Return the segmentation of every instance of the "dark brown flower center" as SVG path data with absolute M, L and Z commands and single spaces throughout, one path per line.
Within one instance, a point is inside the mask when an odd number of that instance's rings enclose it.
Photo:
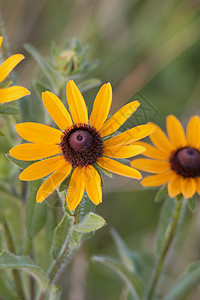
M 103 143 L 102 139 L 97 131 L 94 127 L 83 124 L 74 124 L 73 126 L 65 130 L 61 138 L 60 146 L 64 157 L 66 161 L 70 162 L 74 166 L 86 166 L 92 164 L 96 162 L 97 158 L 103 155 Z
M 200 153 L 197 149 L 189 147 L 185 147 L 180 149 L 173 154 L 170 159 L 171 167 L 171 169 L 175 171 L 178 174 L 183 176 L 184 178 L 189 177 L 193 177 L 200 176 Z

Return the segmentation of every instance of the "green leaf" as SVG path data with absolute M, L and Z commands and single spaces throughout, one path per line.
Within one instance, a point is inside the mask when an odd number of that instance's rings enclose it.
M 158 191 L 155 197 L 155 202 L 160 202 L 165 200 L 168 196 L 168 194 L 167 185 L 163 185 Z
M 39 98 L 41 98 L 43 92 L 48 91 L 52 90 L 51 89 L 49 86 L 42 82 L 37 80 L 36 79 L 33 83 L 34 87 Z
M 60 193 L 61 192 L 68 189 L 72 174 L 74 170 L 74 169 L 73 167 L 70 173 L 67 177 L 61 184 L 59 188 Z
M 73 221 L 73 217 L 72 217 L 67 214 L 65 214 L 63 218 L 56 228 L 55 227 L 53 242 L 52 241 L 51 252 L 52 256 L 55 260 L 57 259 L 59 255 L 61 250 L 62 250 L 62 246 L 66 244 L 69 239 L 69 237 L 71 233 Z
M 77 222 L 78 223 L 82 222 L 82 221 L 86 215 L 91 212 L 94 212 L 96 207 L 94 203 L 90 200 L 86 192 L 85 192 L 81 202 L 80 203 L 77 207 L 75 211 L 75 215 Z
M 0 130 L 0 137 L 5 136 L 3 132 Z
M 46 76 L 54 88 L 57 90 L 62 80 L 62 78 L 59 73 L 55 71 L 37 50 L 36 48 L 29 44 L 25 44 L 25 49 L 33 56 L 40 66 Z
M 50 285 L 49 289 L 50 293 L 48 300 L 59 300 L 61 295 L 62 289 L 59 285 Z
M 47 214 L 47 205 L 45 201 L 41 203 L 36 203 L 36 194 L 39 188 L 43 181 L 41 180 L 37 180 L 35 181 L 29 182 L 29 195 L 28 199 L 26 203 L 26 215 L 25 217 L 26 227 L 29 237 L 33 238 L 43 227 L 45 225 Z
M 175 199 L 172 199 L 168 197 L 163 204 L 160 215 L 159 220 L 158 228 L 157 232 L 156 245 L 156 252 L 158 255 L 161 251 L 166 238 L 170 222 L 175 205 Z
M 1 270 L 0 275 L 0 295 L 1 299 L 6 300 L 19 300 L 19 298 L 14 288 L 14 287 L 11 286 L 10 281 L 10 280 L 7 275 L 5 271 L 6 270 Z
M 119 235 L 116 230 L 112 228 L 111 230 L 111 234 L 115 242 L 118 252 L 123 263 L 126 267 L 130 271 L 139 275 L 141 273 L 142 263 L 142 259 L 139 253 L 135 252 L 128 248 L 124 241 Z
M 8 104 L 10 105 L 6 104 L 2 104 L 1 106 L 0 104 L 0 114 L 2 114 L 15 115 L 19 113 L 19 109 L 17 108 L 15 104 Z
M 40 267 L 35 264 L 29 257 L 23 256 L 18 256 L 6 251 L 4 251 L 0 253 L 0 269 L 21 269 L 26 272 L 32 275 L 38 282 L 38 283 L 42 289 L 46 289 L 49 281 L 47 276 Z
M 106 221 L 100 216 L 94 213 L 90 212 L 82 221 L 82 222 L 76 225 L 75 226 L 75 230 L 79 232 L 85 233 L 89 233 L 97 230 L 106 225 Z
M 182 300 L 184 296 L 186 296 L 189 291 L 196 285 L 199 284 L 200 278 L 200 260 L 189 265 L 186 270 L 178 279 L 174 285 L 170 290 L 168 294 L 163 300 Z
M 197 194 L 193 194 L 195 195 L 191 198 L 189 198 L 187 202 L 188 206 L 188 207 L 193 214 L 196 210 L 197 202 L 199 200 L 199 196 Z
M 101 263 L 107 266 L 115 271 L 127 285 L 129 288 L 131 294 L 132 300 L 139 300 L 143 299 L 144 295 L 144 285 L 140 278 L 134 273 L 130 272 L 123 264 L 111 258 L 103 256 L 96 256 L 92 258 L 93 261 Z
M 80 89 L 82 93 L 86 91 L 95 87 L 97 87 L 101 84 L 101 80 L 100 80 L 96 78 L 90 78 L 92 79 L 88 79 L 84 81 L 79 84 L 79 89 Z
M 32 164 L 36 162 L 37 161 L 24 161 L 16 159 L 15 158 L 11 156 L 7 153 L 8 154 L 5 154 L 8 160 L 9 160 L 22 169 L 25 169 L 26 168 Z

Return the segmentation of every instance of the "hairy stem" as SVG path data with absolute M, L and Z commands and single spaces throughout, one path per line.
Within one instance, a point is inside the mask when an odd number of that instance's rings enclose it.
M 173 214 L 171 219 L 170 228 L 162 250 L 157 260 L 157 261 L 154 272 L 150 287 L 147 294 L 146 300 L 152 300 L 156 290 L 159 279 L 162 273 L 166 258 L 170 248 L 174 240 L 180 220 L 183 206 L 183 197 L 182 195 L 178 198 L 176 198 L 176 202 Z

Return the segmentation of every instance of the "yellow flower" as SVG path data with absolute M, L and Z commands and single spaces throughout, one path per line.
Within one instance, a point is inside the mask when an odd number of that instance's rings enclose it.
M 30 94 L 30 93 L 26 88 L 19 86 L 11 86 L 13 87 L 4 88 L 0 88 L 0 104 L 10 102 L 18 99 Z M 24 59 L 24 56 L 20 54 L 15 54 L 6 59 L 0 66 L 0 83 L 5 79 L 20 61 Z M 3 38 L 1 35 L 0 38 L 0 48 L 3 40 Z
M 42 124 L 34 123 L 22 123 L 16 125 L 16 129 L 19 135 L 24 139 L 33 143 L 27 143 L 16 146 L 10 150 L 10 155 L 17 159 L 28 161 L 45 159 L 34 163 L 24 170 L 20 175 L 20 180 L 35 180 L 46 176 L 53 173 L 41 186 L 37 192 L 36 201 L 41 202 L 55 190 L 73 170 L 66 198 L 69 209 L 74 210 L 81 200 L 85 189 L 90 199 L 97 205 L 102 201 L 101 181 L 100 176 L 95 167 L 97 165 L 112 172 L 128 177 L 140 179 L 141 175 L 140 172 L 115 160 L 115 158 L 127 158 L 141 153 L 146 149 L 142 146 L 134 146 L 130 144 L 150 134 L 154 129 L 154 125 L 141 125 L 115 136 L 105 140 L 104 138 L 114 133 L 127 119 L 136 110 L 139 105 L 139 101 L 134 101 L 124 106 L 116 113 L 111 118 L 106 121 L 110 108 L 112 100 L 112 89 L 110 83 L 103 85 L 99 91 L 96 97 L 91 115 L 89 121 L 86 104 L 82 95 L 73 81 L 68 81 L 66 90 L 67 98 L 71 114 L 71 116 L 59 98 L 51 92 L 46 91 L 42 96 L 44 105 L 54 121 L 60 129 L 56 129 Z
M 152 159 L 137 159 L 131 162 L 132 166 L 144 171 L 157 174 L 155 175 L 144 178 L 141 183 L 145 186 L 159 186 L 168 183 L 168 194 L 172 198 L 179 194 L 183 194 L 187 199 L 193 196 L 197 190 L 200 195 L 200 120 L 199 116 L 193 116 L 190 120 L 187 126 L 186 135 L 185 134 L 181 124 L 174 115 L 167 116 L 166 128 L 167 126 L 168 138 L 164 133 L 157 125 L 155 130 L 150 137 L 150 138 L 155 147 L 145 143 L 140 142 L 135 144 L 146 147 L 146 151 L 144 155 Z

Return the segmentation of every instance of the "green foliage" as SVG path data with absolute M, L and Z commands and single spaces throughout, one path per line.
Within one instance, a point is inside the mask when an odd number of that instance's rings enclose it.
M 199 194 L 198 196 L 196 192 L 193 197 L 188 199 L 187 201 L 188 207 L 193 214 L 196 210 L 197 204 L 197 203 L 199 200 Z
M 1 104 L 0 107 L 0 114 L 13 115 L 15 115 L 19 113 L 19 109 L 17 107 L 15 103 L 10 103 L 12 104 L 8 103 L 10 104 Z
M 89 233 L 97 230 L 106 225 L 106 221 L 100 216 L 94 213 L 90 212 L 89 213 L 89 214 L 85 216 L 83 220 L 79 223 L 75 225 L 75 230 L 81 233 Z
M 155 197 L 155 201 L 158 202 L 160 202 L 166 199 L 168 195 L 168 192 L 167 185 L 163 185 L 158 191 Z
M 22 169 L 25 169 L 26 168 L 35 162 L 37 161 L 24 161 L 16 159 L 8 154 L 6 154 L 6 156 L 9 160 Z

